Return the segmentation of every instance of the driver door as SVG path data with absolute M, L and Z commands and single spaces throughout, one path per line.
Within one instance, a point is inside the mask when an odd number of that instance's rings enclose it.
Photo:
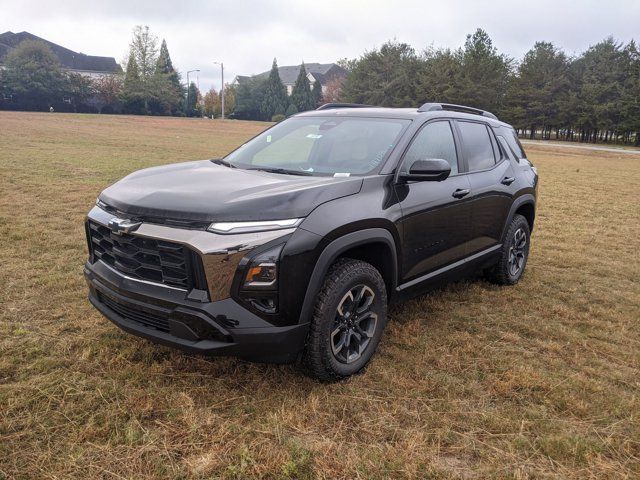
M 466 174 L 460 172 L 463 164 L 460 149 L 456 141 L 451 123 L 447 120 L 435 120 L 425 124 L 413 138 L 401 162 L 400 173 L 407 172 L 412 163 L 418 160 L 433 159 L 437 158 L 446 160 L 451 165 L 451 175 L 443 181 L 409 181 L 397 184 L 396 189 L 402 211 L 401 230 L 403 234 L 402 282 L 406 282 L 433 272 L 466 257 L 468 253 L 468 245 L 472 238 L 471 205 L 465 198 L 470 194 L 470 184 Z

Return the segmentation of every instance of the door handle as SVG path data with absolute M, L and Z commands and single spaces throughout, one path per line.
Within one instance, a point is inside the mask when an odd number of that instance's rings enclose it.
M 507 186 L 512 184 L 515 181 L 515 177 L 504 177 L 501 182 L 502 184 L 507 185 Z
M 456 198 L 462 198 L 470 193 L 470 189 L 458 189 L 453 192 L 452 196 Z

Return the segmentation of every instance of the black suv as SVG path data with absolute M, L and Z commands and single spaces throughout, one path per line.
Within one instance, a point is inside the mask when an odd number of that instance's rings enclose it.
M 513 128 L 486 111 L 461 106 L 429 103 L 419 108 L 396 109 L 330 104 L 295 116 L 269 128 L 222 159 L 173 164 L 135 172 L 103 191 L 87 218 L 86 227 L 90 256 L 84 268 L 91 304 L 122 329 L 148 339 L 196 353 L 235 355 L 254 360 L 284 362 L 300 358 L 314 376 L 326 379 L 344 378 L 361 370 L 372 357 L 384 330 L 389 302 L 480 269 L 498 284 L 514 284 L 523 276 L 536 212 L 537 171 L 526 158 Z

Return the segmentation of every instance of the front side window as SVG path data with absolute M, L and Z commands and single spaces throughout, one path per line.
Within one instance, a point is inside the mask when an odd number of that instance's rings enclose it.
M 458 121 L 457 124 L 459 128 L 462 139 L 462 143 L 470 172 L 491 168 L 496 162 L 494 150 L 488 128 L 485 124 L 481 123 L 462 121 Z
M 449 121 L 436 121 L 427 124 L 417 133 L 406 153 L 403 165 L 403 171 L 408 170 L 413 163 L 418 160 L 439 159 L 444 159 L 451 165 L 451 175 L 458 174 L 458 163 L 455 142 Z
M 338 117 L 334 116 L 322 117 L 295 117 L 284 121 L 259 135 L 227 156 L 225 160 L 234 166 L 247 169 L 278 170 L 287 173 L 310 175 L 333 175 L 340 176 L 368 174 L 379 167 L 395 145 L 402 133 L 409 124 L 410 120 L 354 117 Z

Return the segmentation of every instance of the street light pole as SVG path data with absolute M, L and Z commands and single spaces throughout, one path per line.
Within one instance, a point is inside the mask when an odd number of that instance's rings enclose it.
M 215 64 L 219 64 L 221 67 L 221 81 L 222 85 L 221 90 L 221 119 L 224 120 L 225 109 L 224 94 L 224 67 L 223 62 L 212 62 Z

